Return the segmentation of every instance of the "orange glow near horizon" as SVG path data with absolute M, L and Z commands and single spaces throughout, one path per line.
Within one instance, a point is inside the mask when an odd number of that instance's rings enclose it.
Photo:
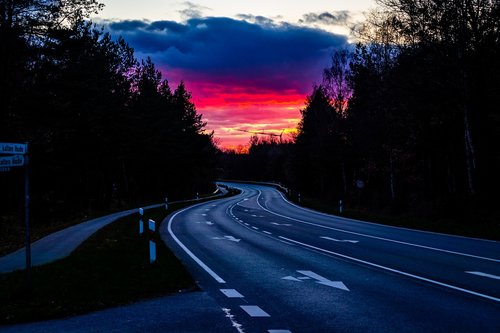
M 198 113 L 203 114 L 203 119 L 207 122 L 206 131 L 214 131 L 214 136 L 219 147 L 225 149 L 230 149 L 246 153 L 252 132 L 264 132 L 279 135 L 283 132 L 283 140 L 291 140 L 300 120 L 300 109 L 304 106 L 306 95 L 293 90 L 277 91 L 238 86 L 229 86 L 220 84 L 193 82 L 186 82 L 187 87 L 192 93 L 192 98 L 197 108 Z

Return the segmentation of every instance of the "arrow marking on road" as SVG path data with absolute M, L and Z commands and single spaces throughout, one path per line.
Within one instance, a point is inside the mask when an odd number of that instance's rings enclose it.
M 480 276 L 489 278 L 494 279 L 500 280 L 500 276 L 498 276 L 486 273 L 475 271 L 466 271 L 466 273 Z
M 297 272 L 303 275 L 305 275 L 305 277 L 298 277 L 298 278 L 291 276 L 286 276 L 281 279 L 299 282 L 303 282 L 302 280 L 308 279 L 312 279 L 316 280 L 316 283 L 343 290 L 348 291 L 350 291 L 345 285 L 342 281 L 332 281 L 317 274 L 311 271 L 297 270 Z
M 292 276 L 285 276 L 287 277 L 283 277 L 282 279 L 287 280 L 299 282 L 304 282 L 299 279 Z
M 333 241 L 338 242 L 346 242 L 353 243 L 357 243 L 360 241 L 352 240 L 340 240 L 328 237 L 322 236 L 324 237 L 320 237 L 320 238 Z
M 236 239 L 235 237 L 231 236 L 225 236 L 223 237 L 212 237 L 212 239 L 217 240 L 227 240 L 235 242 L 240 242 L 241 239 Z

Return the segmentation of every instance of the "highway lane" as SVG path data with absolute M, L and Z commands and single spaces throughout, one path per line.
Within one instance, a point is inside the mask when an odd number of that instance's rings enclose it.
M 256 332 L 326 332 L 365 331 L 494 332 L 500 330 L 500 279 L 499 262 L 500 248 L 498 243 L 415 231 L 347 220 L 303 209 L 290 204 L 273 188 L 254 185 L 230 184 L 243 190 L 239 196 L 198 205 L 184 210 L 168 218 L 162 225 L 162 236 L 193 273 L 201 287 L 214 297 L 234 323 L 235 331 Z

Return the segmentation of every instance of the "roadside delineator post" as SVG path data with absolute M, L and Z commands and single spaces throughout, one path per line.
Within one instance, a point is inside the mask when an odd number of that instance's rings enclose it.
M 139 223 L 139 233 L 140 235 L 143 234 L 144 230 L 144 226 L 143 217 L 144 213 L 143 208 L 139 208 L 139 216 L 140 214 Z
M 166 196 L 165 201 L 165 209 L 168 210 L 168 199 Z
M 341 200 L 339 200 L 339 213 L 342 214 L 343 212 L 343 201 Z
M 298 202 L 301 203 L 301 195 L 299 192 L 298 197 Z
M 156 244 L 154 236 L 155 236 L 155 221 L 151 219 L 149 219 L 149 232 L 150 236 L 149 245 L 149 250 L 150 264 L 153 264 L 156 260 Z

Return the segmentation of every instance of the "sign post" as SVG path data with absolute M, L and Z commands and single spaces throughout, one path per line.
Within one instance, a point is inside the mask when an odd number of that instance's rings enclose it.
M 28 282 L 31 286 L 31 252 L 30 220 L 29 207 L 30 203 L 29 180 L 29 174 L 28 163 L 29 159 L 28 154 L 28 143 L 26 143 L 26 147 L 25 152 L 26 153 L 25 160 L 25 216 L 26 238 L 26 267 L 28 278 Z
M 28 164 L 29 160 L 28 153 L 28 149 L 29 143 L 0 143 L 0 154 L 7 155 L 11 155 L 0 157 L 0 172 L 9 172 L 12 167 L 16 167 L 25 166 L 25 182 L 24 186 L 25 208 L 25 223 L 26 233 L 25 237 L 26 245 L 26 270 L 28 282 L 31 286 L 31 261 L 30 230 L 30 216 L 29 207 L 30 203 L 29 180 L 29 173 Z

